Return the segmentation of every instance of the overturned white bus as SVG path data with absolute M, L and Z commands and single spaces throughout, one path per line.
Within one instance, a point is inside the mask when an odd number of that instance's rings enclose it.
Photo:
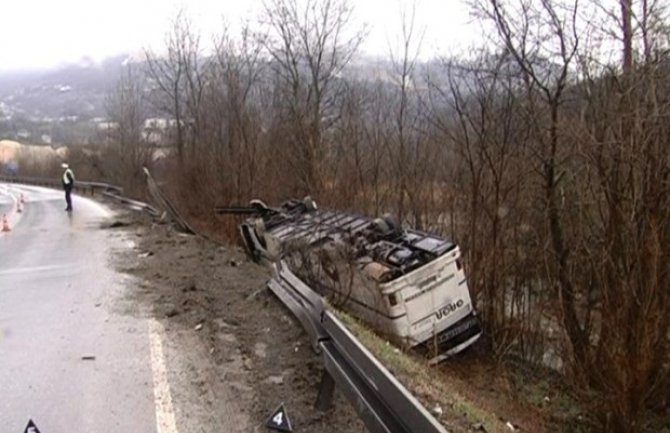
M 376 219 L 339 211 L 318 209 L 311 199 L 285 201 L 279 208 L 270 208 L 260 201 L 254 200 L 251 208 L 227 208 L 227 212 L 252 214 L 239 228 L 249 255 L 257 261 L 266 258 L 278 263 L 334 304 L 343 308 L 400 344 L 421 349 L 437 362 L 468 347 L 480 337 L 482 331 L 472 304 L 458 246 L 443 237 L 412 229 L 404 229 L 396 219 L 388 215 Z

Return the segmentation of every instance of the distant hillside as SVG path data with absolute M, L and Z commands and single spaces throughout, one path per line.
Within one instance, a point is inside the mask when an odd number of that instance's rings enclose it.
M 106 97 L 117 83 L 125 64 L 133 56 L 119 55 L 97 63 L 85 58 L 78 63 L 47 70 L 32 70 L 7 72 L 0 71 L 0 140 L 5 139 L 34 144 L 98 144 L 99 132 L 106 123 Z M 357 57 L 340 77 L 345 80 L 380 83 L 389 88 L 397 85 L 397 68 L 389 60 L 364 57 Z M 429 63 L 419 63 L 416 68 L 413 89 L 421 91 L 427 89 L 428 68 L 434 68 L 431 74 L 432 78 L 444 79 L 445 68 Z M 148 118 L 163 117 L 155 109 L 147 109 Z
M 32 120 L 50 120 L 75 116 L 82 119 L 87 119 L 104 116 L 105 112 L 104 105 L 105 95 L 118 79 L 125 56 L 119 56 L 105 60 L 99 64 L 88 62 L 64 66 L 55 70 L 11 72 L 0 73 L 0 109 L 5 117 L 12 116 L 23 116 Z
M 109 58 L 99 63 L 84 58 L 78 63 L 47 70 L 37 70 L 0 72 L 0 138 L 16 140 L 24 143 L 45 144 L 86 144 L 91 142 L 95 136 L 97 122 L 103 121 L 106 114 L 105 102 L 107 93 L 117 82 L 127 55 Z

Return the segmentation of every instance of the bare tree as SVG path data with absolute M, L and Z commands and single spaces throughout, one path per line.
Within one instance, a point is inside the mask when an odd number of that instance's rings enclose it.
M 421 173 L 425 173 L 425 167 L 419 168 L 423 141 L 418 130 L 418 125 L 420 118 L 419 90 L 417 86 L 416 66 L 423 38 L 423 31 L 415 28 L 416 22 L 415 18 L 416 4 L 412 4 L 411 11 L 401 10 L 401 46 L 397 54 L 391 50 L 391 56 L 393 67 L 393 77 L 397 91 L 397 101 L 395 105 L 394 125 L 395 129 L 393 140 L 388 143 L 387 150 L 389 151 L 394 169 L 393 183 L 397 196 L 395 205 L 400 219 L 404 219 L 406 215 L 406 200 L 409 200 L 413 211 L 412 218 L 421 227 L 421 215 L 418 209 L 420 200 L 416 195 L 427 185 L 422 185 L 420 179 Z
M 348 37 L 352 10 L 345 0 L 268 0 L 265 6 L 265 19 L 271 31 L 265 42 L 273 61 L 273 66 L 283 98 L 286 102 L 286 119 L 291 125 L 291 139 L 288 145 L 292 146 L 293 153 L 289 161 L 298 173 L 303 193 L 317 193 L 323 188 L 323 180 L 320 173 L 324 157 L 326 144 L 324 133 L 333 126 L 338 90 L 337 81 L 344 68 L 351 60 L 363 37 L 363 31 L 355 32 Z
M 659 91 L 661 83 L 658 66 L 650 59 L 637 66 L 633 55 L 634 37 L 632 2 L 623 0 L 619 19 L 623 44 L 622 69 L 612 68 L 595 74 L 585 68 L 588 62 L 577 65 L 576 57 L 581 48 L 577 20 L 580 5 L 546 0 L 521 2 L 518 10 L 513 10 L 508 2 L 489 0 L 482 8 L 495 24 L 501 42 L 514 59 L 527 83 L 527 103 L 534 115 L 530 123 L 535 129 L 532 138 L 537 144 L 535 158 L 543 184 L 544 207 L 550 244 L 548 279 L 556 282 L 561 322 L 570 344 L 570 365 L 580 387 L 600 397 L 590 401 L 603 431 L 626 433 L 640 431 L 640 417 L 649 396 L 667 374 L 662 362 L 667 362 L 668 309 L 666 248 L 668 202 L 667 177 L 670 172 L 666 141 L 666 128 L 657 122 L 667 106 Z M 570 78 L 576 70 L 586 80 L 582 83 Z M 643 38 L 649 39 L 649 29 L 642 29 Z
M 173 22 L 171 31 L 166 35 L 165 48 L 167 52 L 159 54 L 147 50 L 145 54 L 147 69 L 148 84 L 152 90 L 154 103 L 159 110 L 169 116 L 176 132 L 175 143 L 179 165 L 183 166 L 187 139 L 186 134 L 186 123 L 190 121 L 187 117 L 187 109 L 193 112 L 201 96 L 202 88 L 198 72 L 199 38 L 192 32 L 191 25 L 184 11 L 180 11 Z
M 538 169 L 544 183 L 544 204 L 549 235 L 557 268 L 554 275 L 558 280 L 559 295 L 563 324 L 570 341 L 576 365 L 583 366 L 588 364 L 589 320 L 580 321 L 577 309 L 575 284 L 572 278 L 571 249 L 567 244 L 560 204 L 560 183 L 565 173 L 562 167 L 563 158 L 571 152 L 565 150 L 564 140 L 560 135 L 560 107 L 564 100 L 565 91 L 570 79 L 569 73 L 575 62 L 579 45 L 578 14 L 578 4 L 576 0 L 570 5 L 557 5 L 548 0 L 522 2 L 513 11 L 507 2 L 490 0 L 480 4 L 482 12 L 494 22 L 501 41 L 518 66 L 527 85 L 528 108 L 535 113 L 530 119 L 536 130 Z M 548 112 L 547 119 L 540 116 L 543 111 Z
M 441 69 L 431 81 L 432 123 L 443 135 L 444 161 L 453 161 L 445 171 L 449 176 L 445 180 L 458 195 L 452 195 L 451 201 L 461 197 L 468 204 L 452 216 L 456 230 L 465 248 L 471 287 L 496 354 L 501 357 L 511 350 L 528 360 L 536 362 L 541 354 L 541 347 L 529 343 L 529 339 L 537 340 L 532 329 L 541 315 L 540 301 L 534 299 L 539 272 L 535 254 L 529 254 L 539 242 L 532 234 L 529 207 L 531 171 L 524 162 L 531 157 L 528 141 L 531 132 L 525 114 L 523 91 L 524 83 L 514 62 L 509 53 L 493 54 L 482 52 L 478 59 L 468 62 L 444 61 Z
M 215 55 L 208 69 L 207 98 L 206 104 L 209 121 L 209 143 L 207 156 L 212 158 L 209 162 L 215 161 L 217 169 L 213 171 L 212 176 L 223 180 L 222 188 L 217 194 L 229 195 L 231 200 L 238 203 L 244 198 L 251 199 L 257 187 L 259 166 L 261 133 L 265 123 L 262 115 L 263 107 L 262 92 L 267 89 L 261 87 L 266 68 L 261 59 L 262 44 L 249 28 L 244 27 L 239 41 L 235 41 L 225 32 L 216 42 Z
M 144 94 L 144 76 L 131 64 L 125 67 L 115 88 L 107 97 L 107 113 L 110 125 L 108 131 L 110 141 L 105 158 L 107 162 L 108 170 L 114 180 L 132 189 L 138 189 L 143 182 L 142 167 L 150 161 L 152 148 L 144 137 L 144 121 L 146 117 L 146 112 Z

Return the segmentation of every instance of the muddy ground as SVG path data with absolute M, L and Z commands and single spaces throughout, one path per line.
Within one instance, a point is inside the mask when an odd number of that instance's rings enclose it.
M 284 404 L 295 432 L 324 433 L 330 432 L 357 433 L 366 431 L 349 402 L 337 392 L 332 410 L 322 414 L 314 408 L 322 369 L 321 360 L 308 346 L 307 336 L 298 323 L 265 286 L 270 275 L 267 269 L 249 261 L 239 247 L 226 247 L 198 237 L 178 234 L 169 225 L 157 224 L 133 214 L 125 213 L 117 218 L 117 223 L 135 248 L 123 254 L 117 268 L 133 276 L 134 284 L 127 296 L 165 326 L 165 356 L 169 371 L 168 375 L 177 416 L 177 427 L 181 433 L 213 431 L 240 432 L 264 432 L 267 419 L 280 404 Z

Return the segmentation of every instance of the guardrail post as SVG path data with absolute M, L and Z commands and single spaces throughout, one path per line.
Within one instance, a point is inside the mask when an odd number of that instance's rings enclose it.
M 327 370 L 323 372 L 315 406 L 316 409 L 322 412 L 326 412 L 331 408 L 334 394 L 335 386 L 335 382 L 331 375 L 329 374 Z

